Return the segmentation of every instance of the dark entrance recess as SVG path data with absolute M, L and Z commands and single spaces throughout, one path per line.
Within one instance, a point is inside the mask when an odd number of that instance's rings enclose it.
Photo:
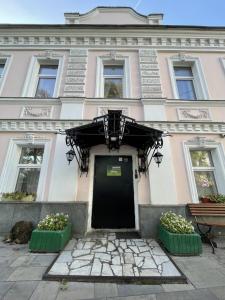
M 132 160 L 132 156 L 96 156 L 95 159 L 94 186 L 92 216 L 92 228 L 98 229 L 103 228 L 108 229 L 135 228 L 134 199 L 133 183 Z

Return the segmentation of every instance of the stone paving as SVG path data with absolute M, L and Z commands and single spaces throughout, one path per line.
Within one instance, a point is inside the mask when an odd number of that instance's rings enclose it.
M 156 241 L 152 239 L 117 239 L 115 233 L 105 234 L 99 238 L 95 237 L 79 239 L 74 240 L 74 245 L 70 246 L 70 251 L 67 246 L 66 251 L 62 251 L 47 275 L 63 276 L 63 275 L 76 277 L 77 276 L 92 279 L 98 277 L 107 277 L 111 280 L 112 277 L 120 279 L 123 277 L 134 277 L 138 279 L 145 279 L 151 277 L 170 277 L 182 277 L 182 276 L 175 266 Z
M 172 257 L 183 273 L 188 277 L 188 284 L 176 284 L 146 285 L 106 283 L 86 282 L 69 282 L 43 281 L 42 277 L 46 270 L 56 257 L 56 254 L 43 254 L 29 253 L 27 245 L 10 245 L 2 243 L 0 237 L 0 299 L 9 300 L 81 300 L 89 299 L 108 300 L 203 300 L 225 300 L 225 247 L 216 249 L 216 255 L 212 254 L 211 247 L 207 245 L 203 245 L 203 254 L 196 257 Z M 73 240 L 68 244 L 67 249 L 70 250 L 75 246 Z

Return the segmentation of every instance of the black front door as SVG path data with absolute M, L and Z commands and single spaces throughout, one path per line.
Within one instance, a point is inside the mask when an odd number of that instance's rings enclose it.
M 132 164 L 132 156 L 95 156 L 95 163 L 94 186 L 93 198 L 92 221 L 92 228 L 104 228 L 108 229 L 131 228 L 135 228 L 134 201 L 133 181 Z

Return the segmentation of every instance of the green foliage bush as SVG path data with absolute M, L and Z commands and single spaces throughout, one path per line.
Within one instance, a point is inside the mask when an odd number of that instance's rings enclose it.
M 31 202 L 35 200 L 36 196 L 36 194 L 34 193 L 17 192 L 12 192 L 10 193 L 4 193 L 2 194 L 2 198 L 3 200 L 12 201 L 26 201 L 30 202 L 31 200 Z
M 194 232 L 194 228 L 192 224 L 192 222 L 187 221 L 185 218 L 170 211 L 169 212 L 163 213 L 160 219 L 160 224 L 168 231 L 172 233 L 185 234 L 190 234 Z
M 225 203 L 225 195 L 219 194 L 213 194 L 205 196 L 205 197 L 209 198 L 211 202 L 220 203 Z
M 38 229 L 43 230 L 49 230 L 53 231 L 62 230 L 67 226 L 69 220 L 69 216 L 67 214 L 61 213 L 55 213 L 57 214 L 52 214 L 48 215 L 42 220 L 39 223 L 37 227 Z

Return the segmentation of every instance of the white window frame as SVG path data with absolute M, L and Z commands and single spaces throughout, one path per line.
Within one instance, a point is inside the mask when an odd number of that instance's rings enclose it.
M 35 92 L 35 98 L 39 98 L 41 97 L 36 97 L 37 92 L 38 88 L 39 82 L 41 79 L 55 79 L 54 89 L 53 94 L 51 97 L 52 99 L 54 96 L 56 87 L 56 83 L 58 71 L 58 63 L 56 64 L 48 64 L 50 63 L 45 64 L 41 63 L 39 67 L 39 70 L 37 76 L 37 80 Z M 45 75 L 41 74 L 40 73 L 40 68 L 44 66 L 57 66 L 56 73 L 56 75 L 44 74 Z
M 112 59 L 109 57 L 97 57 L 96 88 L 95 93 L 95 97 L 98 98 L 104 98 L 104 66 L 107 65 L 123 65 L 124 69 L 123 82 L 123 97 L 121 98 L 130 98 L 131 96 L 130 76 L 129 63 L 129 57 L 121 56 L 119 56 L 114 59 Z
M 225 58 L 223 57 L 224 58 L 220 58 L 221 63 L 224 71 L 225 73 Z
M 204 76 L 199 58 L 192 57 L 184 55 L 182 56 L 180 55 L 168 58 L 168 64 L 169 72 L 171 80 L 172 87 L 174 98 L 183 101 L 191 101 L 204 100 L 208 100 L 209 98 L 208 88 Z M 188 100 L 180 99 L 176 81 L 175 70 L 174 72 L 174 67 L 191 67 L 193 75 L 193 82 L 196 96 L 197 100 Z
M 41 166 L 40 174 L 39 178 L 36 201 L 39 202 L 44 200 L 44 196 L 46 183 L 47 179 L 48 164 L 50 156 L 51 144 L 51 140 L 47 139 L 42 139 L 37 138 L 29 140 L 25 137 L 26 138 L 15 138 L 10 140 L 9 145 L 4 164 L 2 172 L 0 178 L 0 193 L 14 192 L 16 186 L 18 175 L 18 168 L 21 151 L 21 146 L 43 146 L 44 148 L 43 158 Z
M 207 150 L 211 151 L 211 154 L 214 166 L 214 174 L 218 193 L 225 194 L 225 187 L 224 183 L 225 179 L 225 153 L 222 145 L 223 144 L 212 141 L 205 141 L 204 144 L 199 143 L 190 141 L 188 142 L 183 142 L 183 146 L 185 162 L 186 166 L 188 181 L 190 189 L 191 195 L 191 196 L 193 203 L 199 203 L 199 198 L 195 181 L 192 162 L 191 157 L 190 150 Z
M 4 85 L 6 81 L 7 76 L 12 60 L 12 55 L 0 55 L 0 62 L 1 64 L 4 63 L 4 67 L 2 75 L 0 77 L 0 95 L 1 95 Z
M 43 65 L 58 65 L 57 76 L 56 74 L 56 79 L 53 96 L 50 99 L 54 98 L 60 97 L 59 96 L 60 84 L 62 77 L 62 73 L 64 57 L 63 55 L 55 54 L 53 58 L 47 57 L 48 58 L 41 56 L 32 56 L 31 60 L 24 86 L 22 94 L 22 97 L 35 97 L 39 79 L 39 74 L 40 66 Z M 40 99 L 42 98 L 38 98 L 36 99 Z M 50 98 L 43 98 L 48 99 Z

